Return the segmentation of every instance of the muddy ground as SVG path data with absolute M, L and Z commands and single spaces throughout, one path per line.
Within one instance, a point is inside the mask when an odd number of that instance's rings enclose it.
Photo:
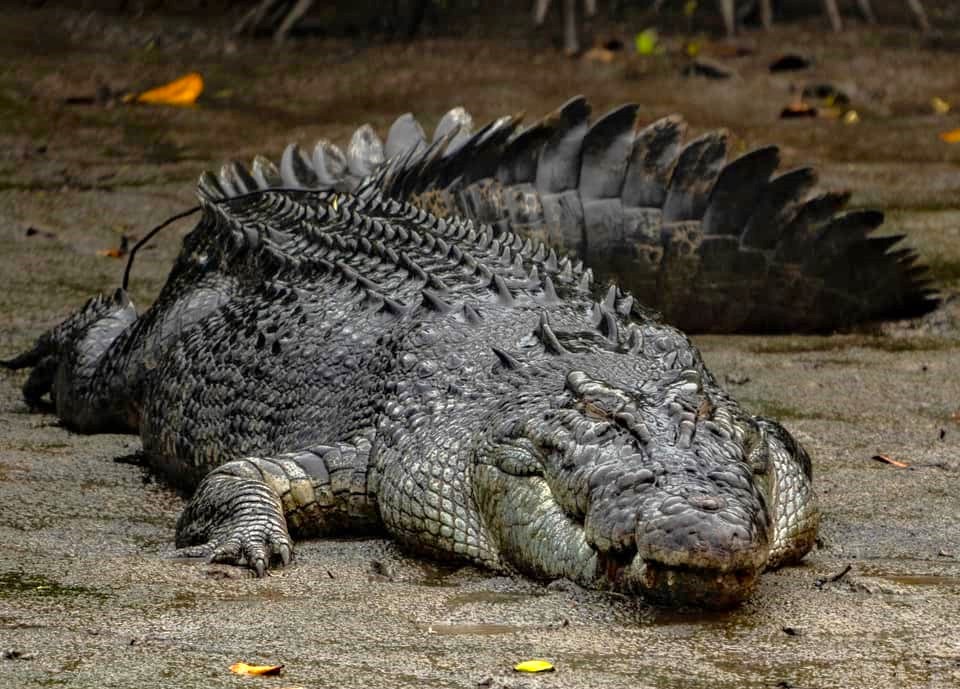
M 936 133 L 960 126 L 960 116 L 932 112 L 933 96 L 960 106 L 960 22 L 946 10 L 930 12 L 945 32 L 927 40 L 901 25 L 824 35 L 822 19 L 813 18 L 739 40 L 753 54 L 731 58 L 722 44 L 706 43 L 707 52 L 738 72 L 728 82 L 680 77 L 679 36 L 667 39 L 667 55 L 605 64 L 564 59 L 521 29 L 400 44 L 308 38 L 281 48 L 231 39 L 222 20 L 152 15 L 138 18 L 54 7 L 31 12 L 16 5 L 0 17 L 0 357 L 19 351 L 95 293 L 118 285 L 124 262 L 99 254 L 193 203 L 193 182 L 203 168 L 262 152 L 277 156 L 288 140 L 345 139 L 355 125 L 368 120 L 382 131 L 394 116 L 411 109 L 431 124 L 451 105 L 465 104 L 480 121 L 508 112 L 544 113 L 574 93 L 586 93 L 599 111 L 626 100 L 639 101 L 644 118 L 682 111 L 694 129 L 729 127 L 737 150 L 771 142 L 782 144 L 786 166 L 814 162 L 825 186 L 854 189 L 854 203 L 888 210 L 887 232 L 903 232 L 928 264 L 948 303 L 926 319 L 828 336 L 697 337 L 708 363 L 750 409 L 779 417 L 812 454 L 823 515 L 822 537 L 803 565 L 765 575 L 756 595 L 737 612 L 710 615 L 661 611 L 621 597 L 581 592 L 411 559 L 385 540 L 301 542 L 294 565 L 259 581 L 227 568 L 165 560 L 183 499 L 135 461 L 140 441 L 129 436 L 79 436 L 60 428 L 53 416 L 29 413 L 20 397 L 21 374 L 0 371 L 0 653 L 0 685 L 12 687 L 676 687 L 947 687 L 960 685 L 960 391 L 957 293 L 960 289 L 960 146 L 940 142 Z M 204 73 L 208 88 L 199 107 L 183 109 L 64 104 L 64 98 L 156 84 L 193 69 Z M 845 89 L 861 121 L 848 126 L 835 118 L 784 122 L 776 115 L 804 84 L 829 81 Z M 157 238 L 136 264 L 131 288 L 138 303 L 146 306 L 159 287 L 188 222 Z M 805 72 L 771 76 L 765 65 L 790 48 L 814 56 L 817 65 Z M 285 664 L 280 678 L 240 678 L 226 669 L 237 660 Z M 552 675 L 518 676 L 510 667 L 527 658 L 547 658 L 557 666 Z M 902 469 L 870 459 L 880 453 L 910 464 Z

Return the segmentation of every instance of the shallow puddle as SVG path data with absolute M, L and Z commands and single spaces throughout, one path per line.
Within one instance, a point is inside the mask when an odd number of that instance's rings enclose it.
M 898 584 L 908 586 L 931 586 L 949 588 L 960 587 L 960 577 L 956 576 L 926 575 L 878 574 L 877 577 Z
M 429 634 L 450 635 L 491 635 L 515 633 L 521 630 L 519 626 L 489 623 L 465 623 L 461 624 L 451 623 L 422 623 L 417 625 L 419 629 Z

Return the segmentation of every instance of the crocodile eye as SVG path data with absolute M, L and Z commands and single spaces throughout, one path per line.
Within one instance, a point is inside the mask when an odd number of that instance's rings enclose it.
M 582 401 L 579 405 L 578 405 L 586 416 L 592 419 L 606 421 L 611 418 L 611 413 L 595 402 L 591 400 Z
M 629 397 L 622 391 L 612 387 L 601 381 L 592 379 L 581 371 L 573 371 L 568 375 L 566 385 L 568 390 L 573 393 L 576 399 L 576 407 L 590 418 L 607 421 L 613 420 L 617 413 L 629 403 Z

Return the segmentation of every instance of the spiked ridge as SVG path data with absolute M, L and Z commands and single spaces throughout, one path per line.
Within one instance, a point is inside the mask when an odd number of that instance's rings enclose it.
M 810 195 L 817 178 L 809 167 L 776 174 L 780 155 L 775 147 L 763 147 L 727 163 L 725 133 L 713 131 L 683 145 L 684 122 L 676 115 L 640 127 L 634 104 L 615 109 L 591 124 L 589 107 L 583 98 L 576 98 L 525 129 L 517 118 L 503 117 L 471 133 L 472 119 L 459 107 L 444 116 L 431 142 L 410 113 L 396 120 L 384 145 L 367 125 L 357 130 L 345 154 L 328 141 L 319 142 L 310 156 L 293 144 L 284 151 L 279 170 L 258 157 L 249 172 L 234 163 L 200 181 L 203 194 L 218 200 L 258 187 L 327 188 L 405 199 L 442 217 L 464 217 L 491 225 L 494 242 L 514 234 L 545 239 L 550 246 L 577 253 L 605 280 L 613 278 L 647 306 L 661 312 L 670 323 L 691 331 L 820 331 L 846 327 L 863 321 L 917 316 L 935 308 L 938 302 L 926 273 L 911 250 L 890 248 L 902 237 L 872 236 L 884 218 L 874 211 L 842 213 L 850 195 L 830 192 Z M 559 265 L 555 252 L 546 262 L 553 273 Z

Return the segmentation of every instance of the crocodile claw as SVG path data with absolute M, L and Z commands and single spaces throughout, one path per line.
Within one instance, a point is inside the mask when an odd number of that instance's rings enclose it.
M 177 527 L 176 550 L 171 556 L 175 558 L 204 558 L 208 561 L 246 567 L 255 571 L 261 578 L 272 565 L 286 566 L 292 560 L 293 548 L 279 500 L 262 481 L 226 473 L 231 467 L 227 465 L 207 476 L 181 516 Z
M 204 544 L 179 548 L 170 555 L 170 559 L 204 559 L 211 563 L 227 564 L 237 566 L 245 566 L 254 571 L 257 577 L 264 577 L 272 565 L 286 566 L 291 562 L 293 555 L 292 544 L 286 532 L 266 534 L 266 539 L 264 533 L 252 533 L 248 530 L 242 533 L 235 532 L 224 540 L 212 541 Z

